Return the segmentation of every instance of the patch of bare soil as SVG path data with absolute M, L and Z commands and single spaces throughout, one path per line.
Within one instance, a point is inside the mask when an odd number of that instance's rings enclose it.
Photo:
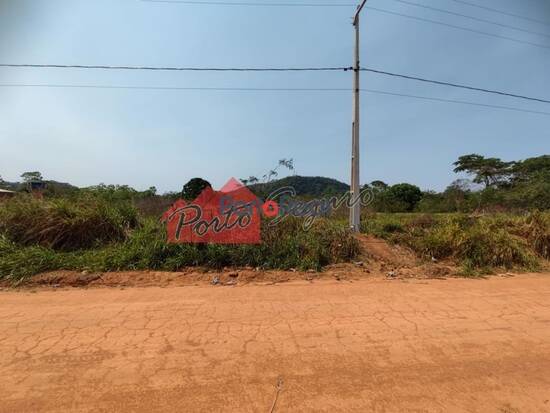
M 370 265 L 373 272 L 395 278 L 436 278 L 454 275 L 457 273 L 457 267 L 450 261 L 438 262 L 426 262 L 418 258 L 413 251 L 402 246 L 389 244 L 387 241 L 369 235 L 359 234 L 356 237 L 360 244 L 363 257 Z
M 27 286 L 50 286 L 57 287 L 68 286 L 75 287 L 88 286 L 93 287 L 97 286 L 118 287 L 179 286 L 206 284 L 230 286 L 239 284 L 258 283 L 273 283 L 297 280 L 309 280 L 316 278 L 325 277 L 324 273 L 314 273 L 286 271 L 265 271 L 247 268 L 239 269 L 210 270 L 192 267 L 175 272 L 153 271 L 129 271 L 98 273 L 93 273 L 73 271 L 52 271 L 35 276 L 26 283 Z
M 53 271 L 40 274 L 26 281 L 21 287 L 50 287 L 54 288 L 65 287 L 119 287 L 180 286 L 203 285 L 207 284 L 221 286 L 229 286 L 253 284 L 265 285 L 294 281 L 308 281 L 334 279 L 338 281 L 357 280 L 374 274 L 360 262 L 356 264 L 340 264 L 327 267 L 322 272 L 312 271 L 283 271 L 242 268 L 235 269 L 229 268 L 222 270 L 210 270 L 192 267 L 175 272 L 153 271 L 129 271 L 98 273 L 93 273 L 74 271 Z
M 366 257 L 379 262 L 393 265 L 397 267 L 411 267 L 417 265 L 418 260 L 415 254 L 411 251 L 398 245 L 391 245 L 384 240 L 371 236 L 362 234 L 358 234 L 355 238 L 359 241 L 362 253 Z

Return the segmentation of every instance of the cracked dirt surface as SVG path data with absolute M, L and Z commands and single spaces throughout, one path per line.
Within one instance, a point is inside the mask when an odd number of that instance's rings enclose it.
M 368 279 L 355 282 L 327 280 L 271 285 L 116 288 L 0 291 L 0 412 L 187 412 L 202 411 L 269 412 L 277 394 L 276 412 L 323 412 L 345 411 L 368 412 L 550 412 L 550 273 L 480 280 L 457 279 L 441 280 L 398 280 Z

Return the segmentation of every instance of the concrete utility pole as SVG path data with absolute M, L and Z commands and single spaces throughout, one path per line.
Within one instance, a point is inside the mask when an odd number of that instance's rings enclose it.
M 352 147 L 351 170 L 351 183 L 350 194 L 353 205 L 350 211 L 350 229 L 355 232 L 360 232 L 360 220 L 361 206 L 359 201 L 360 193 L 360 158 L 359 154 L 360 146 L 360 56 L 359 48 L 360 42 L 359 17 L 360 13 L 367 1 L 363 0 L 358 7 L 353 20 L 353 25 L 355 29 L 355 42 L 353 74 L 353 106 L 352 129 Z

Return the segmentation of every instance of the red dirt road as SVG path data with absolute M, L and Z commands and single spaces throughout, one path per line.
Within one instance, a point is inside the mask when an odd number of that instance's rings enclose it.
M 270 286 L 250 285 L 238 287 L 211 286 L 119 289 L 113 288 L 22 291 L 0 291 L 0 412 L 196 412 L 270 412 L 276 398 L 275 412 L 355 411 L 360 412 L 550 412 L 550 274 L 476 280 L 461 279 L 417 281 L 386 280 L 297 282 Z

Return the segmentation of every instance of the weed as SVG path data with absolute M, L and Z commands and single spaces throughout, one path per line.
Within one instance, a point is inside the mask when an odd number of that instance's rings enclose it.
M 131 232 L 126 240 L 115 242 L 99 248 L 65 252 L 39 246 L 22 247 L 4 237 L 0 241 L 0 278 L 18 280 L 41 272 L 60 269 L 102 271 L 135 270 L 155 269 L 172 271 L 189 266 L 203 266 L 217 268 L 228 266 L 250 266 L 268 269 L 318 269 L 328 264 L 351 260 L 358 254 L 358 244 L 350 232 L 342 225 L 326 220 L 320 219 L 307 231 L 303 229 L 302 219 L 290 218 L 272 227 L 268 222 L 262 223 L 262 235 L 264 243 L 256 245 L 177 244 L 167 244 L 164 228 L 153 219 L 145 219 L 139 227 Z
M 496 268 L 520 268 L 532 270 L 538 268 L 538 260 L 535 253 L 547 258 L 550 235 L 547 215 L 533 214 L 526 221 L 525 217 L 502 214 L 478 217 L 461 214 L 453 214 L 429 216 L 412 214 L 408 216 L 377 214 L 370 219 L 363 227 L 364 231 L 410 248 L 423 257 L 440 259 L 451 258 L 457 261 L 462 266 L 464 274 L 485 274 Z M 400 226 L 403 231 L 396 231 Z M 527 230 L 523 229 L 528 223 Z
M 526 221 L 527 225 L 527 237 L 533 249 L 544 258 L 550 259 L 550 214 L 544 214 L 540 212 L 533 212 L 528 217 Z
M 11 240 L 21 245 L 30 246 L 40 246 L 57 250 L 69 251 L 92 247 L 96 245 L 125 239 L 129 229 L 137 227 L 138 222 L 137 211 L 127 202 L 112 203 L 97 197 L 85 196 L 75 200 L 63 199 L 56 199 L 45 201 L 35 199 L 29 196 L 20 196 L 0 205 L 0 232 L 4 233 Z

